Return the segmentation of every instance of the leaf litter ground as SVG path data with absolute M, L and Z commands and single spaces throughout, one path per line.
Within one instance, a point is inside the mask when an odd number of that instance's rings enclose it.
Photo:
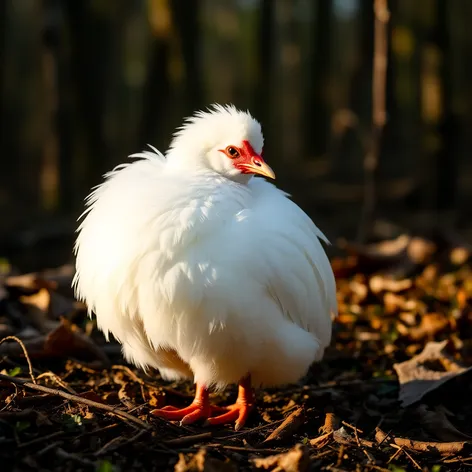
M 62 471 L 223 471 L 251 470 L 290 471 L 329 470 L 333 471 L 472 470 L 472 385 L 469 367 L 472 363 L 472 273 L 469 247 L 439 238 L 431 240 L 403 235 L 394 240 L 363 246 L 342 242 L 332 262 L 338 282 L 339 316 L 334 325 L 333 341 L 322 363 L 313 366 L 300 384 L 258 391 L 258 408 L 242 431 L 236 433 L 229 427 L 208 428 L 198 425 L 183 427 L 149 415 L 151 409 L 168 404 L 187 406 L 194 394 L 191 383 L 166 383 L 155 372 L 144 373 L 125 363 L 116 342 L 106 343 L 93 322 L 87 318 L 84 306 L 73 300 L 70 284 L 74 269 L 68 266 L 33 274 L 15 275 L 9 265 L 3 262 L 0 280 L 0 449 L 1 470 Z M 223 405 L 234 399 L 236 390 L 232 388 L 214 398 Z

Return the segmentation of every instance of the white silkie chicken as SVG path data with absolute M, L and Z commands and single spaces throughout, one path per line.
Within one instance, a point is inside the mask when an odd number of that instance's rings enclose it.
M 334 275 L 320 240 L 327 240 L 306 214 L 281 191 L 256 175 L 274 178 L 274 173 L 262 158 L 263 140 L 260 124 L 248 113 L 229 106 L 214 105 L 209 111 L 195 113 L 177 132 L 165 157 L 155 149 L 132 155 L 139 160 L 116 167 L 90 195 L 75 247 L 76 269 L 74 284 L 77 296 L 96 314 L 98 326 L 108 338 L 110 332 L 120 342 L 127 360 L 143 368 L 156 367 L 164 379 L 193 379 L 197 387 L 194 402 L 183 410 L 170 406 L 152 411 L 155 415 L 186 424 L 203 419 L 210 425 L 234 422 L 237 430 L 243 426 L 254 403 L 251 385 L 273 386 L 295 382 L 303 376 L 312 362 L 321 359 L 331 337 L 332 317 L 337 312 Z M 231 383 L 240 384 L 236 404 L 221 409 L 209 403 L 209 388 L 222 388 Z

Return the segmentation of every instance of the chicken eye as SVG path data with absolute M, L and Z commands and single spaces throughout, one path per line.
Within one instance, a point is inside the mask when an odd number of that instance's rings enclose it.
M 226 154 L 233 159 L 239 157 L 240 155 L 239 151 L 234 147 L 232 146 L 228 146 L 226 149 Z

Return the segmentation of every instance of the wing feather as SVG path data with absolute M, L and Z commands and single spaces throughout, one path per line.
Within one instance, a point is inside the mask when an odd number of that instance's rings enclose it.
M 256 203 L 253 209 L 255 218 L 258 222 L 261 242 L 260 260 L 259 267 L 262 272 L 259 276 L 265 280 L 268 295 L 275 300 L 284 316 L 291 321 L 317 337 L 323 347 L 327 346 L 331 339 L 332 316 L 336 316 L 337 312 L 336 290 L 334 275 L 328 258 L 320 241 L 330 244 L 325 236 L 299 207 L 282 192 L 272 185 L 259 179 L 252 183 Z

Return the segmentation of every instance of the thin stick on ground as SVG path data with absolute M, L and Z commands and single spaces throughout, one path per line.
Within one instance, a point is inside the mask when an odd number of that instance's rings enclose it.
M 35 383 L 36 385 L 36 380 L 33 373 L 33 367 L 26 348 L 24 344 L 18 337 L 14 336 L 7 336 L 0 340 L 0 345 L 9 340 L 17 342 L 20 346 L 23 351 L 26 360 L 28 365 L 29 370 L 29 374 L 34 385 Z
M 2 374 L 0 374 L 0 380 L 10 381 L 11 383 L 31 389 L 49 393 L 53 395 L 61 397 L 73 402 L 80 403 L 102 410 L 126 420 L 127 420 L 147 430 L 151 430 L 152 426 L 120 409 L 75 395 L 63 391 L 58 389 L 54 389 L 32 383 L 24 379 L 17 378 Z
M 171 447 L 191 445 L 195 444 L 199 442 L 206 441 L 213 438 L 213 432 L 207 432 L 193 435 L 191 435 L 177 438 L 165 441 L 164 444 Z
M 423 470 L 421 466 L 418 463 L 408 452 L 403 446 L 396 446 L 395 444 L 395 448 L 396 447 L 402 451 L 410 460 L 413 464 L 414 466 L 420 470 Z
M 435 452 L 442 455 L 460 453 L 464 451 L 468 447 L 472 448 L 472 442 L 462 441 L 464 442 L 443 442 L 421 441 L 398 437 L 391 436 L 382 431 L 380 428 L 376 428 L 375 438 L 379 445 L 386 441 L 390 444 L 419 452 Z
M 45 442 L 49 442 L 50 440 L 55 439 L 66 434 L 64 431 L 57 431 L 45 436 L 41 436 L 27 442 L 21 443 L 17 446 L 19 448 L 17 449 L 22 449 Z
M 44 372 L 37 377 L 37 380 L 44 378 L 50 378 L 54 381 L 60 386 L 72 394 L 76 394 L 78 393 L 58 376 L 52 372 Z
M 120 365 L 112 365 L 111 369 L 113 370 L 117 370 L 121 371 L 125 373 L 133 380 L 139 384 L 143 401 L 146 402 L 147 400 L 145 391 L 144 387 L 145 385 L 145 381 L 136 375 L 128 366 Z
M 97 451 L 93 454 L 97 457 L 106 453 L 109 453 L 115 450 L 131 443 L 135 442 L 145 434 L 148 432 L 145 430 L 141 430 L 130 438 L 126 439 L 121 436 L 117 436 L 107 443 Z
M 70 453 L 66 451 L 60 447 L 57 447 L 55 451 L 56 454 L 60 459 L 71 460 L 80 464 L 83 466 L 87 467 L 91 467 L 95 468 L 96 467 L 96 463 L 87 459 L 81 457 L 77 454 L 73 453 Z
M 306 419 L 305 412 L 303 408 L 298 408 L 293 412 L 273 431 L 270 434 L 263 442 L 265 444 L 281 440 L 293 435 L 304 423 Z

